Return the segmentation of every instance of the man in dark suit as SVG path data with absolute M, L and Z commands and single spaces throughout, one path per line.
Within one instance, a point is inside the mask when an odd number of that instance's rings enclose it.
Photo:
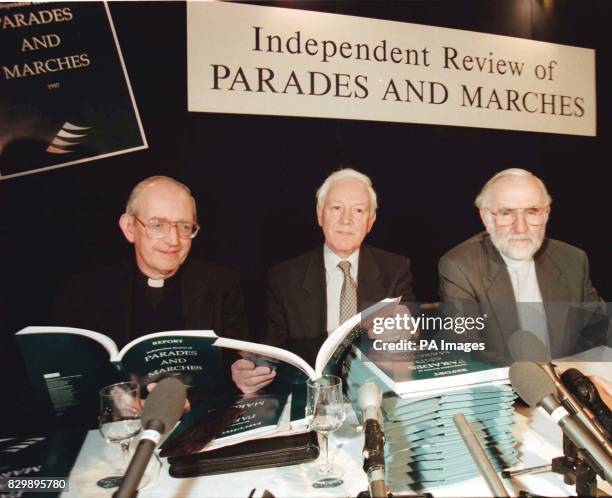
M 121 347 L 133 339 L 151 332 L 192 329 L 213 329 L 219 336 L 246 339 L 247 331 L 244 307 L 237 274 L 221 267 L 200 261 L 186 261 L 191 248 L 192 241 L 199 231 L 195 201 L 188 187 L 168 177 L 154 176 L 139 183 L 132 191 L 125 212 L 119 219 L 120 228 L 126 239 L 134 245 L 135 259 L 80 275 L 67 283 L 56 301 L 52 322 L 60 325 L 87 328 L 110 335 Z
M 545 353 L 558 357 L 592 345 L 602 339 L 602 327 L 593 327 L 593 317 L 604 318 L 597 304 L 600 298 L 590 282 L 588 260 L 584 251 L 565 243 L 544 237 L 550 209 L 551 199 L 543 182 L 526 170 L 514 168 L 499 172 L 485 185 L 475 201 L 487 233 L 481 233 L 465 241 L 449 251 L 439 260 L 440 295 L 442 301 L 471 315 L 478 313 L 487 315 L 486 348 L 509 360 L 524 339 L 523 330 L 534 335 Z
M 275 266 L 269 271 L 267 344 L 289 348 L 312 364 L 320 346 L 330 332 L 357 312 L 386 297 L 402 297 L 402 301 L 414 301 L 409 258 L 364 245 L 363 240 L 372 227 L 376 217 L 377 200 L 370 178 L 348 167 L 330 175 L 317 192 L 317 218 L 324 234 L 324 245 L 310 252 Z M 245 392 L 253 392 L 266 386 L 274 379 L 275 371 L 266 367 L 256 367 L 251 361 L 244 359 L 234 363 L 232 370 L 235 383 Z

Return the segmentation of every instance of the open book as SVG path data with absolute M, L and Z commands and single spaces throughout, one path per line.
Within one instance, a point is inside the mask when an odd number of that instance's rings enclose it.
M 314 380 L 328 372 L 332 373 L 340 371 L 340 364 L 351 345 L 359 339 L 365 330 L 362 325 L 370 317 L 388 305 L 398 303 L 399 298 L 386 298 L 354 316 L 342 324 L 330 334 L 319 349 L 314 366 L 309 365 L 306 361 L 296 354 L 281 348 L 267 345 L 219 337 L 215 343 L 215 346 L 232 349 L 246 353 L 251 353 L 257 357 L 261 356 L 284 362 L 298 369 L 311 379 Z
M 304 376 L 315 379 L 326 373 L 341 375 L 344 358 L 352 343 L 358 341 L 364 331 L 363 324 L 370 316 L 389 304 L 397 303 L 397 299 L 385 299 L 346 321 L 329 335 L 319 350 L 314 367 L 297 355 L 282 348 L 215 336 L 214 331 L 177 331 L 154 333 L 135 339 L 120 350 L 110 338 L 97 332 L 65 327 L 26 327 L 15 335 L 23 355 L 36 398 L 42 401 L 44 416 L 54 416 L 94 427 L 97 415 L 98 393 L 101 387 L 118 381 L 133 380 L 144 386 L 168 376 L 179 376 L 188 387 L 188 393 L 203 393 L 195 404 L 191 395 L 193 413 L 185 417 L 179 432 L 186 431 L 207 419 L 214 427 L 208 434 L 196 433 L 200 441 L 215 440 L 211 447 L 231 442 L 235 443 L 267 433 L 291 433 L 307 429 L 304 415 L 306 391 Z M 255 360 L 278 365 L 278 377 L 262 395 L 272 394 L 276 401 L 266 397 L 264 410 L 259 404 L 257 412 L 249 414 L 250 407 L 237 395 L 237 389 L 230 384 L 229 365 L 223 363 L 222 350 L 245 353 Z M 223 420 L 225 424 L 212 424 L 216 420 Z
M 239 352 L 256 363 L 277 368 L 277 376 L 274 382 L 262 392 L 231 399 L 209 400 L 196 408 L 182 421 L 162 445 L 161 455 L 170 457 L 212 450 L 250 440 L 303 433 L 309 430 L 305 417 L 306 378 L 316 379 L 325 373 L 341 374 L 345 356 L 350 350 L 351 344 L 358 342 L 364 331 L 363 325 L 367 318 L 385 306 L 397 303 L 398 299 L 385 299 L 347 320 L 328 336 L 318 351 L 314 367 L 298 355 L 279 347 L 220 337 L 214 342 L 214 346 Z
M 77 328 L 29 326 L 16 333 L 16 339 L 23 356 L 35 398 L 42 415 L 51 419 L 56 417 L 68 424 L 96 425 L 98 406 L 98 392 L 103 386 L 122 381 L 132 380 L 143 386 L 169 376 L 179 376 L 189 388 L 214 388 L 223 374 L 219 351 L 212 346 L 217 338 L 213 331 L 190 331 L 154 333 L 135 339 L 120 350 L 110 338 L 100 333 Z

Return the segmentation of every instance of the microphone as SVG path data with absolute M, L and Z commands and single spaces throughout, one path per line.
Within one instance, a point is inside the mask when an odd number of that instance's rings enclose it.
M 589 416 L 585 411 L 581 403 L 577 401 L 565 384 L 559 377 L 553 365 L 549 363 L 541 366 L 543 370 L 547 373 L 555 384 L 559 398 L 564 407 L 586 428 L 612 459 L 612 450 L 603 431 Z M 570 369 L 576 371 L 579 375 L 586 379 L 577 369 Z M 566 375 L 566 380 L 570 377 Z
M 561 428 L 563 432 L 581 453 L 583 458 L 596 473 L 610 483 L 612 483 L 612 459 L 591 434 L 582 424 L 575 420 L 559 402 L 556 396 L 556 388 L 555 384 L 538 364 L 531 362 L 516 362 L 510 368 L 510 380 L 514 389 L 530 407 L 542 407 Z
M 522 330 L 515 330 L 509 337 L 507 343 L 510 358 L 515 362 L 521 362 L 528 361 L 542 363 L 548 363 L 551 359 L 551 355 L 550 351 L 538 337 L 531 332 Z
M 587 414 L 581 405 L 568 390 L 559 377 L 552 363 L 550 362 L 551 358 L 549 350 L 536 335 L 527 331 L 519 330 L 512 333 L 508 341 L 508 347 L 511 357 L 517 362 L 534 361 L 540 363 L 541 367 L 555 384 L 559 400 L 563 405 L 591 434 L 598 442 L 601 447 L 612 457 L 612 449 L 604 433 L 592 419 Z
M 136 450 L 131 460 L 118 490 L 113 494 L 113 498 L 134 498 L 138 493 L 137 488 L 154 450 L 164 433 L 173 428 L 182 414 L 186 398 L 186 389 L 184 385 L 178 378 L 170 377 L 159 382 L 146 399 L 141 417 L 141 422 L 144 429 Z
M 592 413 L 601 427 L 603 433 L 609 440 L 612 432 L 612 413 L 602 400 L 595 386 L 591 380 L 580 372 L 578 369 L 570 368 L 561 374 L 561 381 L 565 386 L 574 396 L 578 401 L 585 405 L 588 410 Z
M 464 442 L 478 469 L 485 480 L 494 497 L 510 497 L 501 480 L 497 474 L 494 468 L 473 431 L 467 419 L 463 413 L 459 412 L 453 416 L 453 420 Z
M 371 498 L 385 498 L 388 496 L 385 481 L 384 442 L 385 444 L 384 434 L 382 428 L 380 409 L 382 401 L 382 392 L 377 384 L 369 382 L 361 386 L 358 391 L 358 404 L 362 411 L 362 415 L 364 423 L 364 433 L 365 437 L 363 451 L 364 462 L 363 467 L 368 476 L 369 492 Z

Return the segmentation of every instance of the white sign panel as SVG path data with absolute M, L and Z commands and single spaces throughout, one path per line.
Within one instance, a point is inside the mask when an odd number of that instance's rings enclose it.
M 317 117 L 434 124 L 596 136 L 595 50 L 488 34 L 405 23 L 299 10 L 215 2 L 187 2 L 188 61 L 188 111 Z

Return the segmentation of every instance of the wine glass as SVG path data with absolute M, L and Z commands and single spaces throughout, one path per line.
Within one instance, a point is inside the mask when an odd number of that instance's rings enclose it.
M 339 377 L 331 375 L 325 375 L 315 380 L 307 380 L 307 389 L 306 418 L 312 429 L 321 434 L 323 447 L 324 459 L 320 466 L 310 475 L 313 480 L 313 487 L 332 487 L 342 485 L 342 470 L 334 466 L 329 457 L 328 442 L 328 434 L 340 428 L 345 418 L 344 402 L 342 390 L 342 381 Z
M 107 443 L 119 443 L 123 454 L 122 463 L 116 470 L 122 475 L 125 471 L 129 460 L 129 448 L 132 438 L 141 431 L 141 423 L 140 419 L 142 407 L 140 396 L 140 388 L 137 382 L 122 382 L 107 386 L 101 389 L 99 394 L 100 400 L 99 429 Z M 99 486 L 108 487 L 109 483 L 107 482 Z

